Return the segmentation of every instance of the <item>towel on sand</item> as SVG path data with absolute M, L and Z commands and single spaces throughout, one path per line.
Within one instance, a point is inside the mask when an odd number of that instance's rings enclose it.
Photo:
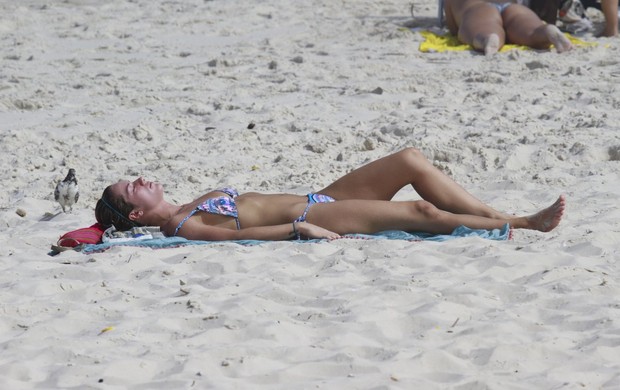
M 472 46 L 461 43 L 455 36 L 448 34 L 442 35 L 429 31 L 423 30 L 419 32 L 425 39 L 420 43 L 419 50 L 422 52 L 433 52 L 456 51 L 473 50 Z M 569 34 L 565 34 L 574 46 L 595 46 L 597 43 L 586 42 L 574 37 Z M 512 44 L 505 44 L 500 50 L 500 52 L 508 51 L 513 49 L 530 50 L 530 47 Z
M 500 229 L 485 230 L 483 229 L 471 229 L 464 226 L 457 227 L 451 234 L 440 235 L 427 233 L 422 233 L 398 231 L 386 231 L 371 235 L 359 234 L 352 234 L 343 236 L 343 238 L 353 239 L 380 240 L 434 241 L 444 241 L 461 237 L 477 237 L 494 240 L 508 240 L 511 236 L 511 227 L 507 224 Z M 257 245 L 268 241 L 254 240 L 216 241 L 188 240 L 181 237 L 158 237 L 150 239 L 145 239 L 141 237 L 134 240 L 113 240 L 97 244 L 84 245 L 79 249 L 86 254 L 97 252 L 101 252 L 115 246 L 123 246 L 146 247 L 154 249 L 160 249 L 184 246 L 203 245 L 207 245 L 219 243 L 234 243 L 242 245 Z M 313 239 L 309 240 L 290 241 L 297 243 L 308 243 L 326 241 L 328 240 Z

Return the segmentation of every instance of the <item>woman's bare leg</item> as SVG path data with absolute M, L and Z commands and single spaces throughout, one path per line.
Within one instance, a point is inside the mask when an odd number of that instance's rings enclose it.
M 455 36 L 458 34 L 458 25 L 457 21 L 453 12 L 453 7 L 449 2 L 454 0 L 444 0 L 444 5 L 445 23 L 450 33 Z
M 605 20 L 605 25 L 604 29 L 601 33 L 601 36 L 607 37 L 618 36 L 618 0 L 602 0 L 601 3 L 602 12 L 603 12 Z
M 504 27 L 506 31 L 507 41 L 511 43 L 528 46 L 537 49 L 547 49 L 552 43 L 558 52 L 563 52 L 572 49 L 572 44 L 556 26 L 547 24 L 540 19 L 533 11 L 526 7 L 518 4 L 513 4 L 506 8 L 502 14 Z
M 458 27 L 457 37 L 462 42 L 471 45 L 475 49 L 483 52 L 487 55 L 491 55 L 497 52 L 504 44 L 506 38 L 503 23 L 502 16 L 497 8 L 493 5 L 481 0 L 447 0 L 445 4 L 446 10 L 446 15 L 450 15 Z
M 389 200 L 402 188 L 409 185 L 425 200 L 433 204 L 439 209 L 458 214 L 467 214 L 499 219 L 513 218 L 511 216 L 500 212 L 483 203 L 472 195 L 433 165 L 421 152 L 414 148 L 408 148 L 401 151 L 372 162 L 349 173 L 336 181 L 319 192 L 333 197 L 338 200 L 354 199 Z
M 430 203 L 425 201 L 394 202 L 359 200 L 351 200 L 332 203 L 316 204 L 309 211 L 307 221 L 340 234 L 353 233 L 374 233 L 385 230 L 421 231 L 435 233 L 450 233 L 457 227 L 463 225 L 476 229 L 490 229 L 499 228 L 508 222 L 513 228 L 522 229 L 529 229 L 547 232 L 558 226 L 565 210 L 565 200 L 562 195 L 550 206 L 530 216 L 498 219 L 466 214 L 455 214 L 438 209 Z

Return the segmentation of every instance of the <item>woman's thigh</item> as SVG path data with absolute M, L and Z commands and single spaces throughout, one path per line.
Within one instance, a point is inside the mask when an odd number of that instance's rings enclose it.
M 391 155 L 367 164 L 350 172 L 318 192 L 322 194 L 328 195 L 338 200 L 353 199 L 376 199 L 389 200 L 399 190 L 392 187 L 398 187 L 401 183 L 394 183 L 396 178 L 395 173 L 392 168 L 396 166 L 396 160 L 395 155 Z
M 507 38 L 508 42 L 527 45 L 531 43 L 530 40 L 535 30 L 545 23 L 530 9 L 524 6 L 517 4 L 513 4 L 506 9 L 502 15 Z
M 459 28 L 458 36 L 461 41 L 472 45 L 475 38 L 482 36 L 488 36 L 492 34 L 496 34 L 503 40 L 505 34 L 502 16 L 496 5 L 480 1 L 464 10 Z
M 419 151 L 413 148 L 408 148 L 369 163 L 350 172 L 318 192 L 330 196 L 338 200 L 355 199 L 390 200 L 403 187 L 412 183 L 419 171 L 425 169 L 429 162 Z
M 311 207 L 307 215 L 307 222 L 312 223 L 340 234 L 353 233 L 373 233 L 385 230 L 422 230 L 436 208 L 427 202 L 423 201 L 392 201 L 370 200 L 346 200 L 330 203 L 315 204 Z

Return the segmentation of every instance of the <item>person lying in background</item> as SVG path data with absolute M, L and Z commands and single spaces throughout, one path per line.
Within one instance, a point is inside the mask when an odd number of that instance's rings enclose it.
M 463 43 L 471 45 L 475 50 L 483 52 L 487 55 L 491 55 L 499 51 L 505 43 L 509 43 L 527 46 L 536 49 L 548 49 L 552 44 L 559 53 L 572 49 L 572 44 L 564 34 L 553 24 L 547 24 L 533 11 L 526 6 L 508 1 L 500 2 L 481 0 L 445 0 L 444 4 L 445 18 L 445 23 L 451 34 L 455 35 Z

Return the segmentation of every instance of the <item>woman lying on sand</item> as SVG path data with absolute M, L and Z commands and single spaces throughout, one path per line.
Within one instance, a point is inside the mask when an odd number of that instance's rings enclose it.
M 445 0 L 445 8 L 446 24 L 451 34 L 457 36 L 459 40 L 488 55 L 498 52 L 506 42 L 515 44 L 528 46 L 537 49 L 547 49 L 552 43 L 558 52 L 562 52 L 572 49 L 572 44 L 555 25 L 546 24 L 530 9 L 522 5 L 513 3 L 509 0 L 502 1 L 468 0 Z
M 134 181 L 120 181 L 107 187 L 97 203 L 95 213 L 98 222 L 106 226 L 114 225 L 119 231 L 142 225 L 159 226 L 166 235 L 198 240 L 238 240 L 242 239 L 281 240 L 296 238 L 336 238 L 345 233 L 374 233 L 386 230 L 421 231 L 436 233 L 449 233 L 461 225 L 476 229 L 488 229 L 499 228 L 508 223 L 514 228 L 530 229 L 548 232 L 559 224 L 565 208 L 565 200 L 562 195 L 549 207 L 529 216 L 518 217 L 499 212 L 479 201 L 435 167 L 416 149 L 409 148 L 370 163 L 349 173 L 320 191 L 305 196 L 289 194 L 263 194 L 252 192 L 239 195 L 234 189 L 226 188 L 214 190 L 187 204 L 177 205 L 166 202 L 161 184 L 145 181 L 142 177 Z M 412 201 L 391 201 L 392 197 L 405 185 L 411 185 L 424 200 Z

